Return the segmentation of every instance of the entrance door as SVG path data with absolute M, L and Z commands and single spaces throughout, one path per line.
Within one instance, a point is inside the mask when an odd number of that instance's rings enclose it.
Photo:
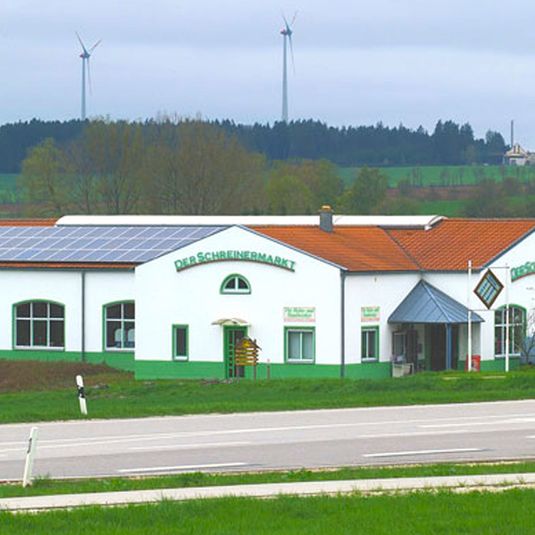
M 430 347 L 431 357 L 430 362 L 432 371 L 442 371 L 447 369 L 446 346 L 446 340 L 447 332 L 446 325 L 441 324 L 427 326 L 430 330 Z M 451 368 L 456 370 L 458 361 L 459 335 L 459 325 L 451 325 Z
M 234 359 L 236 346 L 242 338 L 246 337 L 247 331 L 247 327 L 224 327 L 224 350 L 225 372 L 227 378 L 245 377 L 245 371 L 244 367 L 235 365 Z

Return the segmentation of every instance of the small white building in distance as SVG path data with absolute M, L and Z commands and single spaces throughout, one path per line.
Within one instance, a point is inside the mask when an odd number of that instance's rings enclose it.
M 505 154 L 503 160 L 504 165 L 518 166 L 533 165 L 535 164 L 535 153 L 526 150 L 522 148 L 520 144 L 516 143 Z

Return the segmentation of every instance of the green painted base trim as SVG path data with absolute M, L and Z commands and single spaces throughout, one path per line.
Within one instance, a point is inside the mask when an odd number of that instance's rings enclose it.
M 225 373 L 224 362 L 190 361 L 162 361 L 136 360 L 135 365 L 135 377 L 142 380 L 155 379 L 176 379 L 180 378 L 199 379 L 225 379 Z M 269 376 L 274 379 L 287 378 L 340 378 L 340 365 L 300 364 L 289 364 L 277 363 L 270 364 Z M 354 379 L 377 379 L 391 377 L 391 362 L 373 362 L 375 363 L 351 364 L 346 366 L 346 377 Z M 260 363 L 257 368 L 257 379 L 266 379 L 268 375 L 268 368 L 266 363 Z M 253 371 L 252 367 L 246 367 L 245 372 L 245 379 L 253 379 Z
M 13 360 L 31 360 L 55 362 L 82 362 L 82 356 L 80 352 L 40 350 L 0 350 L 0 359 Z M 85 354 L 86 362 L 93 364 L 105 364 L 113 368 L 133 372 L 135 365 L 134 352 L 117 353 L 105 352 L 90 352 Z
M 489 360 L 481 360 L 481 371 L 488 372 L 500 372 L 505 371 L 505 359 L 501 358 L 497 358 Z M 510 357 L 510 370 L 518 369 L 520 365 L 520 358 L 516 357 Z M 458 362 L 457 370 L 465 370 L 465 360 Z

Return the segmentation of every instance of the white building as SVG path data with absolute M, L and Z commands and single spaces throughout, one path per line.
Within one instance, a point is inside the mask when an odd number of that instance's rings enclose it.
M 261 349 L 257 377 L 383 377 L 392 374 L 392 361 L 409 363 L 414 371 L 464 368 L 468 345 L 468 305 L 471 311 L 472 354 L 480 357 L 482 370 L 503 370 L 506 355 L 514 366 L 521 355 L 535 303 L 535 220 L 474 220 L 433 217 L 333 216 L 327 209 L 318 216 L 258 217 L 70 216 L 54 221 L 6 221 L 0 227 L 0 358 L 102 362 L 135 372 L 137 378 L 204 377 L 219 378 L 253 375 L 252 367 L 240 367 L 234 361 L 234 347 L 244 336 L 255 340 Z M 478 285 L 489 301 L 489 310 L 473 292 Z M 469 291 L 467 269 L 469 259 L 474 267 Z M 495 279 L 482 278 L 490 267 Z M 509 325 L 504 310 L 509 305 Z

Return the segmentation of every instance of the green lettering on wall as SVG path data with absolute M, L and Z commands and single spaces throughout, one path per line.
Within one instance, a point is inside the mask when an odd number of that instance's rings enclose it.
M 243 250 L 221 250 L 219 251 L 203 251 L 199 252 L 194 255 L 184 258 L 175 261 L 175 265 L 176 271 L 181 271 L 195 266 L 213 262 L 234 260 L 248 262 L 259 263 L 291 271 L 295 271 L 296 261 L 257 251 Z

